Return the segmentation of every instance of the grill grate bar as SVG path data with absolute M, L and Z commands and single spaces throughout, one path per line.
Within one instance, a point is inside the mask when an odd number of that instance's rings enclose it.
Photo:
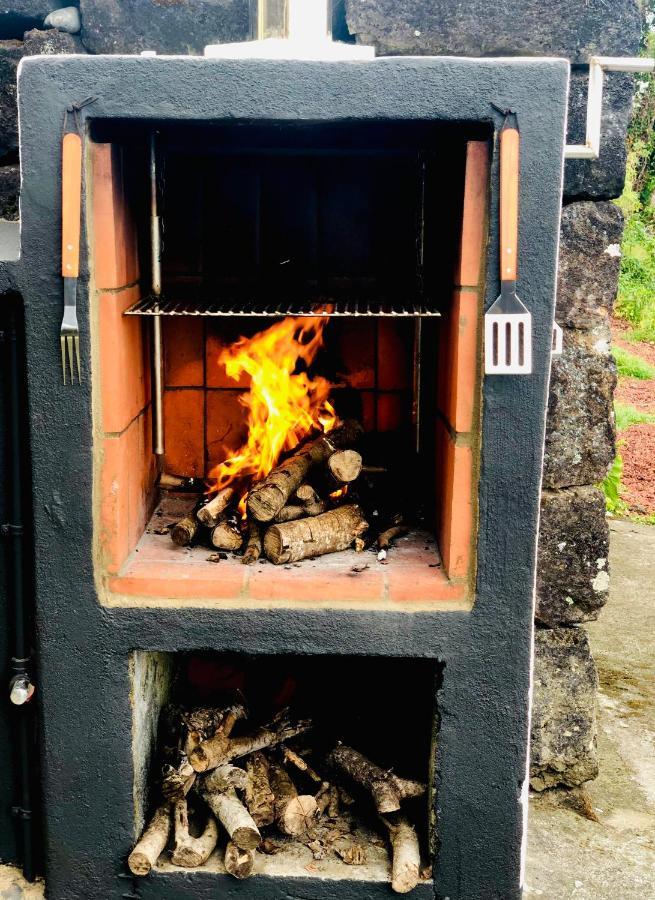
M 327 315 L 341 317 L 363 316 L 368 317 L 439 317 L 441 313 L 422 302 L 410 302 L 404 305 L 385 301 L 367 301 L 321 299 L 320 306 L 324 307 L 329 304 L 331 308 L 329 313 L 323 308 L 316 309 L 307 303 L 296 303 L 262 304 L 254 300 L 249 300 L 241 302 L 227 301 L 222 305 L 218 302 L 196 299 L 169 299 L 164 296 L 151 295 L 139 300 L 125 311 L 125 315 L 152 316 L 158 315 L 169 316 L 252 317 L 312 316 L 319 315 Z

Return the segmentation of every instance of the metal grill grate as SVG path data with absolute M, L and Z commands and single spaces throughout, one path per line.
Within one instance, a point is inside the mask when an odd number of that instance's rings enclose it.
M 305 316 L 324 315 L 346 317 L 358 316 L 379 317 L 439 317 L 441 313 L 421 302 L 402 303 L 398 302 L 365 300 L 338 300 L 327 298 L 317 298 L 310 303 L 296 302 L 263 304 L 258 300 L 226 299 L 218 301 L 172 298 L 150 295 L 138 301 L 125 311 L 125 315 L 161 316 L 262 317 Z

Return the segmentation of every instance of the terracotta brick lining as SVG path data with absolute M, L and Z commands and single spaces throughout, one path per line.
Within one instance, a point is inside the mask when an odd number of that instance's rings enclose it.
M 147 320 L 122 316 L 124 309 L 138 298 L 138 259 L 135 230 L 130 217 L 120 148 L 105 144 L 92 145 L 92 262 L 99 327 L 100 406 L 99 539 L 102 563 L 110 592 L 171 600 L 326 601 L 348 598 L 355 602 L 462 601 L 468 593 L 473 573 L 477 483 L 477 438 L 480 409 L 480 321 L 483 298 L 483 259 L 486 230 L 489 152 L 486 142 L 471 142 L 467 149 L 461 252 L 457 272 L 458 285 L 440 329 L 437 401 L 436 468 L 437 536 L 444 568 L 434 568 L 424 559 L 406 559 L 406 565 L 352 579 L 345 573 L 276 572 L 222 566 L 219 580 L 213 566 L 200 567 L 146 553 L 134 554 L 152 508 L 155 464 L 152 452 Z M 221 333 L 204 320 L 175 319 L 164 322 L 166 470 L 175 474 L 203 476 L 244 438 L 244 420 L 239 398 L 244 387 L 227 379 L 217 362 L 221 347 Z M 405 421 L 410 410 L 411 344 L 401 332 L 412 323 L 382 320 L 355 320 L 341 324 L 340 353 L 360 400 L 362 418 L 366 429 L 392 430 Z

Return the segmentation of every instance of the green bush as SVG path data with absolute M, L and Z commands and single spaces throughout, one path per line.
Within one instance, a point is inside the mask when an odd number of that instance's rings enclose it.
M 654 367 L 639 357 L 619 347 L 614 347 L 612 352 L 617 365 L 617 371 L 620 376 L 630 377 L 642 380 L 650 380 L 655 378 L 655 367 Z

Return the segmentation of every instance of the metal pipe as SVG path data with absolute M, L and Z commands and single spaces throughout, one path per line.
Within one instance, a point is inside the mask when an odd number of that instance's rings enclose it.
M 418 315 L 414 321 L 412 421 L 414 432 L 414 441 L 417 455 L 420 451 L 421 443 L 421 354 L 422 332 L 422 318 Z M 417 284 L 421 303 L 424 297 L 425 233 L 426 177 L 426 160 L 423 154 L 419 154 L 419 185 L 416 250 L 417 254 Z
M 158 204 L 157 165 L 157 156 L 156 133 L 152 131 L 149 137 L 150 208 L 151 242 L 151 280 L 152 294 L 156 297 L 161 297 L 161 227 Z M 163 346 L 161 314 L 157 313 L 153 317 L 152 340 L 153 395 L 153 451 L 158 456 L 164 455 L 163 391 Z
M 2 525 L 2 533 L 10 540 L 13 644 L 11 663 L 12 676 L 9 686 L 9 695 L 17 717 L 17 750 L 19 774 L 19 803 L 12 808 L 12 813 L 20 822 L 22 861 L 23 873 L 28 882 L 35 880 L 32 815 L 32 755 L 27 703 L 35 692 L 29 673 L 31 659 L 26 630 L 25 588 L 24 575 L 23 530 L 22 461 L 24 455 L 21 437 L 21 414 L 22 408 L 19 370 L 18 331 L 15 309 L 12 304 L 9 314 L 7 365 L 8 433 L 8 464 L 9 522 Z

